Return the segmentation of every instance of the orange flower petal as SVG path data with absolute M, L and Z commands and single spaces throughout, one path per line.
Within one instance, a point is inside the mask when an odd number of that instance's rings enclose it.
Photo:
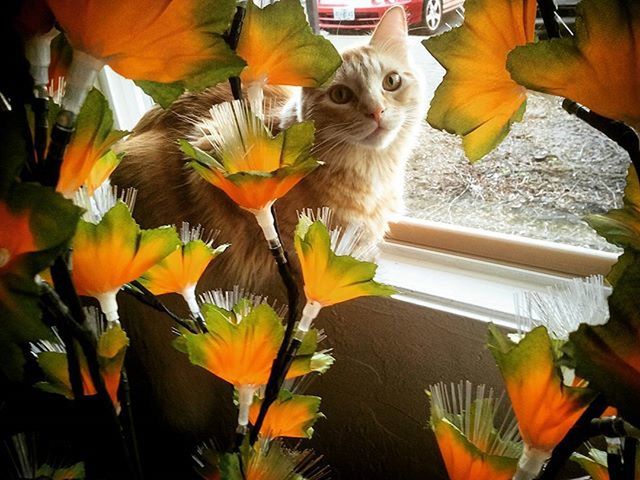
M 465 19 L 462 26 L 423 41 L 426 48 L 444 67 L 447 72 L 432 101 L 427 120 L 433 127 L 463 136 L 463 147 L 468 158 L 472 161 L 480 159 L 498 145 L 507 135 L 511 124 L 522 119 L 526 102 L 526 89 L 513 81 L 506 68 L 507 55 L 514 47 L 533 41 L 536 4 L 536 0 L 468 0 L 465 4 Z

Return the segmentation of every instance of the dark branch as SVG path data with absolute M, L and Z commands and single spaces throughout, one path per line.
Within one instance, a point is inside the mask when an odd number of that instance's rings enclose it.
M 196 327 L 188 320 L 182 318 L 173 312 L 167 307 L 150 291 L 139 282 L 134 280 L 131 284 L 132 286 L 125 285 L 124 291 L 146 305 L 151 307 L 158 311 L 166 314 L 180 326 L 195 334 L 200 333 Z

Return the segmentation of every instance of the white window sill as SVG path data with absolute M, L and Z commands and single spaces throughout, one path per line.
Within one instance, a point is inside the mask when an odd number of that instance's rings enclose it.
M 527 290 L 542 290 L 546 287 L 568 282 L 570 277 L 560 274 L 550 274 L 473 258 L 466 257 L 424 248 L 419 248 L 393 242 L 385 242 L 381 248 L 377 280 L 392 285 L 400 291 L 394 298 L 404 301 L 486 322 L 491 322 L 512 328 L 517 328 L 514 318 L 514 294 Z

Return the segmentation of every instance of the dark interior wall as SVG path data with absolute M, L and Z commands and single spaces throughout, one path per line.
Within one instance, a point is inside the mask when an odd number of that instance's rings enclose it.
M 375 479 L 447 479 L 434 436 L 427 426 L 428 401 L 424 391 L 427 386 L 438 381 L 455 382 L 464 379 L 493 386 L 502 391 L 502 380 L 491 355 L 485 347 L 487 324 L 482 322 L 391 299 L 364 298 L 324 310 L 316 325 L 325 330 L 328 336 L 325 345 L 334 349 L 335 365 L 309 387 L 307 393 L 320 395 L 323 399 L 321 411 L 328 417 L 316 423 L 316 432 L 311 444 L 332 468 L 334 480 Z

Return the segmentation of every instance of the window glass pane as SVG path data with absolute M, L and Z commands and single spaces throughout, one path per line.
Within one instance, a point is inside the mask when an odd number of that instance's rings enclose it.
M 513 125 L 509 136 L 497 149 L 475 164 L 470 164 L 464 155 L 459 137 L 434 129 L 424 122 L 418 145 L 408 162 L 405 189 L 406 215 L 418 218 L 608 251 L 618 250 L 594 232 L 581 218 L 590 213 L 602 213 L 621 205 L 626 173 L 629 162 L 628 155 L 609 139 L 562 109 L 560 98 L 530 93 L 524 121 Z M 440 33 L 460 24 L 464 12 L 461 8 L 448 12 L 440 12 L 443 3 L 438 0 L 410 1 L 405 5 L 410 17 L 410 50 L 425 79 L 429 100 L 442 79 L 444 70 L 420 43 L 429 32 L 429 22 Z M 372 8 L 370 4 L 348 0 L 318 0 L 320 25 L 338 49 L 363 43 L 362 35 L 369 35 L 381 11 L 388 7 Z M 570 5 L 578 2 L 567 0 L 561 13 L 570 26 L 575 12 Z M 353 9 L 353 19 L 349 20 L 343 9 Z

